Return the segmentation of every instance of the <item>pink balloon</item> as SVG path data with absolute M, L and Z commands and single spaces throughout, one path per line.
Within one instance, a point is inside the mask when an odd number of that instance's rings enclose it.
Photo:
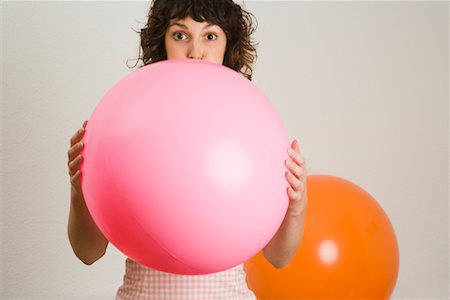
M 289 201 L 286 192 L 288 184 L 284 176 L 286 169 L 283 161 L 288 158 L 286 151 L 290 145 L 287 133 L 275 109 L 261 92 L 248 80 L 236 72 L 224 66 L 194 60 L 171 60 L 148 65 L 131 73 L 112 87 L 100 101 L 89 120 L 84 138 L 84 156 L 82 186 L 88 208 L 94 220 L 107 239 L 126 255 L 139 263 L 162 271 L 181 274 L 204 274 L 222 271 L 242 263 L 252 257 L 266 245 L 277 231 L 285 215 Z

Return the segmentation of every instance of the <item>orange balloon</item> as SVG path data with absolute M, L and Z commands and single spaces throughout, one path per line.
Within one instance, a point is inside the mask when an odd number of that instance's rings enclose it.
M 394 230 L 386 214 L 374 198 L 361 188 L 350 182 L 337 177 L 321 175 L 307 177 L 308 201 L 303 240 L 295 256 L 290 264 L 281 269 L 276 269 L 269 264 L 260 252 L 245 264 L 248 285 L 255 293 L 258 299 L 369 299 L 389 299 L 397 280 L 399 265 L 399 252 Z

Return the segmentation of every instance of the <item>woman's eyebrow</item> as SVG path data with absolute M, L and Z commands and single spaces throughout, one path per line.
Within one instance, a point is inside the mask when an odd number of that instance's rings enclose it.
M 176 22 L 171 24 L 170 23 L 170 27 L 174 26 L 178 26 L 184 28 L 188 29 L 187 28 L 187 26 L 183 24 Z
M 173 23 L 168 27 L 176 26 L 174 25 L 176 25 L 181 27 L 185 29 L 187 29 L 189 28 L 185 25 L 181 23 L 175 22 Z M 205 29 L 209 27 L 215 26 L 215 24 L 208 24 L 210 23 L 206 24 L 205 25 L 202 29 L 202 30 Z

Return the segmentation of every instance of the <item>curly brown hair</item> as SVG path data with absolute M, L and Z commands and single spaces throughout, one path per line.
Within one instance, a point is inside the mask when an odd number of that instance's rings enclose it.
M 141 47 L 143 51 L 142 56 L 139 48 L 139 56 L 138 60 L 142 60 L 143 64 L 141 67 L 159 61 L 167 59 L 167 55 L 165 47 L 165 34 L 172 20 L 182 19 L 188 16 L 199 23 L 205 21 L 211 24 L 218 25 L 225 33 L 227 37 L 227 44 L 223 64 L 239 72 L 251 81 L 253 70 L 253 64 L 257 59 L 256 47 L 257 43 L 252 40 L 251 35 L 257 28 L 256 19 L 251 13 L 246 11 L 239 5 L 230 0 L 152 0 L 146 26 L 140 30 Z

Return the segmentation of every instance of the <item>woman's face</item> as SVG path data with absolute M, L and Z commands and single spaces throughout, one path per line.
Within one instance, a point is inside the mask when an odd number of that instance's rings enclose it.
M 213 25 L 206 22 L 196 22 L 190 16 L 183 19 L 172 20 L 165 34 L 165 44 L 168 60 L 175 59 L 197 59 L 219 64 L 223 64 L 227 40 L 225 32 L 217 25 Z

